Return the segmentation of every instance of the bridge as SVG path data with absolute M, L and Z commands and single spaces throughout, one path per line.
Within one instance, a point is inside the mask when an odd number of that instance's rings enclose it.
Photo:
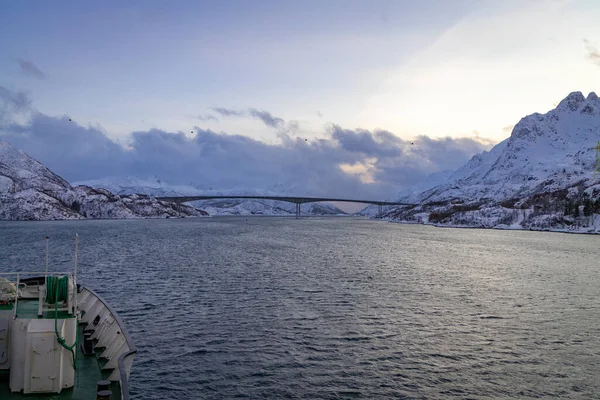
M 274 196 L 259 196 L 261 195 L 249 196 L 245 195 L 239 196 L 231 195 L 227 196 L 219 195 L 200 195 L 198 196 L 182 196 L 160 197 L 156 197 L 157 200 L 175 202 L 179 204 L 194 201 L 221 199 L 241 199 L 264 200 L 272 200 L 288 202 L 296 204 L 296 210 L 295 212 L 296 218 L 300 217 L 300 205 L 302 204 L 316 202 L 346 202 L 368 204 L 374 204 L 378 206 L 378 215 L 382 214 L 382 206 L 416 206 L 414 204 L 395 202 L 372 200 L 345 199 L 339 198 L 313 197 Z

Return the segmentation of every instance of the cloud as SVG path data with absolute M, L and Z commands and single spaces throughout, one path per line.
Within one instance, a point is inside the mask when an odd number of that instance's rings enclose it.
M 38 79 L 42 79 L 42 80 L 46 78 L 46 76 L 33 62 L 26 60 L 22 59 L 18 59 L 15 61 L 17 61 L 20 67 L 21 71 L 27 75 Z
M 487 140 L 480 140 L 469 138 L 460 138 L 456 139 L 450 137 L 435 139 L 423 135 L 411 140 L 404 140 L 387 131 L 382 130 L 372 131 L 361 129 L 344 129 L 336 125 L 331 125 L 329 129 L 332 138 L 338 142 L 341 148 L 354 154 L 360 154 L 361 162 L 369 178 L 379 182 L 388 182 L 399 189 L 408 187 L 425 179 L 429 174 L 440 171 L 457 169 L 461 166 L 473 155 L 491 147 Z
M 381 199 L 393 198 L 398 191 L 425 178 L 429 173 L 459 167 L 474 154 L 489 147 L 473 139 L 434 139 L 421 135 L 412 141 L 404 140 L 387 131 L 370 131 L 362 129 L 345 129 L 337 125 L 328 127 L 323 137 L 307 141 L 282 130 L 278 130 L 279 143 L 269 144 L 245 136 L 222 133 L 196 127 L 192 138 L 181 132 L 168 132 L 157 129 L 130 133 L 127 148 L 112 141 L 100 126 L 82 126 L 66 117 L 52 117 L 30 109 L 27 121 L 15 122 L 10 117 L 0 130 L 0 138 L 23 150 L 71 182 L 114 176 L 136 176 L 142 178 L 157 175 L 161 180 L 174 184 L 192 184 L 200 188 L 231 189 L 265 189 L 278 184 L 299 195 L 330 196 Z M 10 115 L 17 108 L 31 108 L 27 96 L 0 88 L 0 106 L 5 102 L 11 107 L 0 108 Z
M 199 114 L 197 118 L 202 121 L 219 121 L 219 119 L 213 115 L 211 114 Z
M 586 39 L 584 39 L 584 42 L 586 46 L 587 54 L 588 59 L 589 59 L 594 63 L 598 65 L 600 65 L 600 52 L 596 46 Z
M 31 102 L 29 98 L 26 93 L 13 91 L 1 86 L 0 87 L 0 103 L 6 110 L 5 112 L 13 111 L 14 112 L 21 112 L 27 110 L 31 107 Z
M 503 132 L 509 135 L 510 135 L 515 126 L 514 124 L 510 124 L 512 125 L 508 125 L 502 128 Z M 557 105 L 559 104 L 555 104 L 555 108 Z
M 13 91 L 1 86 L 0 87 L 0 128 L 17 120 L 18 118 L 28 114 L 31 109 L 31 102 L 26 93 L 18 91 Z
M 97 177 L 106 176 L 119 176 L 125 171 L 130 171 L 132 164 L 127 150 L 107 137 L 100 127 L 83 127 L 71 121 L 68 117 L 56 118 L 47 116 L 36 112 L 27 125 L 14 124 L 0 133 L 0 140 L 4 140 L 27 153 L 34 158 L 43 163 L 55 172 L 71 181 L 85 179 L 91 176 Z
M 245 110 L 239 110 L 221 107 L 213 107 L 212 110 L 217 113 L 224 117 L 241 117 L 248 116 L 257 119 L 261 120 L 266 126 L 279 129 L 285 128 L 285 121 L 281 118 L 273 116 L 271 113 L 265 110 L 261 110 L 254 108 L 249 108 Z M 295 125 L 297 126 L 297 122 Z
M 215 107 L 211 109 L 217 113 L 224 117 L 237 116 L 242 116 L 246 113 L 243 111 L 236 110 L 234 109 L 230 109 L 222 107 Z
M 259 119 L 266 125 L 273 128 L 280 128 L 284 125 L 285 121 L 282 119 L 274 116 L 268 112 L 264 110 L 258 110 L 250 107 L 249 112 L 251 116 Z
M 329 132 L 333 139 L 337 141 L 343 149 L 350 152 L 361 153 L 368 157 L 399 157 L 402 153 L 402 146 L 403 140 L 385 131 L 377 131 L 373 132 L 366 130 L 358 129 L 354 130 L 344 129 L 337 125 L 330 125 Z

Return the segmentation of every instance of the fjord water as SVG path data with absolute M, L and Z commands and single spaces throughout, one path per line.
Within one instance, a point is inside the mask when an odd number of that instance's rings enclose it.
M 44 235 L 51 236 L 51 267 L 64 269 L 71 262 L 74 232 L 80 235 L 80 282 L 96 290 L 120 313 L 140 350 L 131 374 L 133 399 L 301 398 L 308 399 L 367 398 L 375 399 L 398 398 L 432 399 L 443 398 L 597 398 L 600 391 L 600 271 L 598 259 L 599 237 L 538 232 L 435 228 L 426 226 L 394 224 L 349 218 L 241 218 L 233 217 L 177 220 L 0 223 L 0 270 L 40 270 L 44 266 Z

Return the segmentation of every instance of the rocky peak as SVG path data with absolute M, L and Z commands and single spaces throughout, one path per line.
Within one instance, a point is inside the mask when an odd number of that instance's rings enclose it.
M 486 199 L 500 201 L 512 197 L 531 195 L 540 192 L 563 189 L 585 181 L 591 184 L 595 182 L 593 173 L 595 160 L 595 146 L 600 138 L 600 104 L 595 93 L 591 93 L 585 98 L 581 92 L 573 92 L 563 99 L 557 107 L 545 114 L 534 113 L 521 119 L 515 126 L 509 138 L 496 146 L 489 152 L 474 156 L 468 163 L 454 172 L 445 183 L 426 192 L 416 193 L 411 195 L 421 201 L 445 201 L 452 198 L 462 198 L 471 201 Z
M 15 148 L 7 142 L 0 141 L 0 176 L 4 177 L 5 181 L 11 180 L 11 190 L 23 190 L 31 188 L 42 188 L 47 191 L 57 191 L 69 189 L 70 185 L 63 179 L 52 172 L 42 164 L 32 158 L 22 151 Z
M 566 98 L 561 101 L 556 109 L 566 110 L 572 112 L 576 111 L 580 106 L 586 100 L 581 92 L 577 91 L 578 92 L 573 92 L 569 94 Z

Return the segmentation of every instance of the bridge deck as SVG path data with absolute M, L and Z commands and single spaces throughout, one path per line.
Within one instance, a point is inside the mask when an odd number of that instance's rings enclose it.
M 251 199 L 274 200 L 300 204 L 315 202 L 347 202 L 368 204 L 383 205 L 413 206 L 414 204 L 395 202 L 372 200 L 346 199 L 338 198 L 312 197 L 273 196 L 216 196 L 205 195 L 201 196 L 180 196 L 160 197 L 156 197 L 157 200 L 185 203 L 185 202 L 205 200 L 222 199 Z

